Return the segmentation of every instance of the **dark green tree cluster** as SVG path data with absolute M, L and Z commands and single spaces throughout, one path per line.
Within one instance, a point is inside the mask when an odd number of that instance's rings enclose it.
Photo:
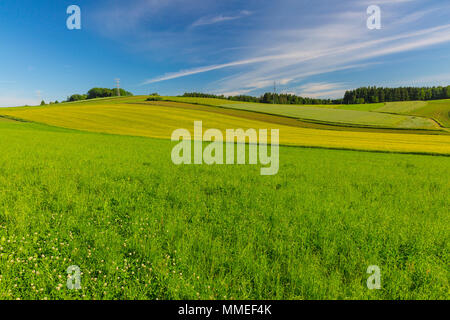
M 302 105 L 305 104 L 311 105 L 318 104 L 338 104 L 342 103 L 342 99 L 322 99 L 303 97 L 291 94 L 280 94 L 266 93 L 260 97 L 260 102 L 263 103 L 290 104 Z
M 332 99 L 324 99 L 306 98 L 298 96 L 291 94 L 282 94 L 266 93 L 259 97 L 245 95 L 232 96 L 226 97 L 222 95 L 207 94 L 194 92 L 192 93 L 186 93 L 182 96 L 187 97 L 192 97 L 213 98 L 226 99 L 234 101 L 252 102 L 265 103 L 288 104 L 342 104 L 342 99 L 330 100 Z
M 101 98 L 108 97 L 117 96 L 117 89 L 115 88 L 111 89 L 105 88 L 93 88 L 88 91 L 87 95 L 87 99 Z M 129 92 L 123 89 L 120 89 L 120 96 L 132 96 L 132 93 Z
M 163 99 L 162 97 L 158 96 L 156 96 L 152 95 L 152 96 L 146 99 L 146 101 L 162 101 Z
M 227 99 L 235 101 L 252 102 L 260 102 L 260 98 L 252 96 L 246 95 L 240 95 L 236 96 L 231 96 Z
M 214 98 L 225 99 L 237 101 L 267 103 L 304 105 L 331 104 L 354 104 L 377 103 L 400 101 L 435 100 L 440 99 L 450 99 L 450 86 L 426 87 L 409 87 L 389 88 L 377 87 L 364 87 L 345 92 L 343 99 L 327 99 L 307 98 L 291 94 L 276 94 L 268 92 L 258 97 L 243 95 L 226 97 L 222 95 L 207 94 L 195 92 L 189 93 L 185 93 L 183 97 L 191 97 Z
M 106 88 L 92 88 L 86 93 L 88 94 L 74 94 L 67 98 L 67 102 L 79 101 L 89 99 L 100 98 L 117 96 L 117 88 L 110 89 Z M 133 94 L 123 89 L 120 89 L 120 96 L 132 96 Z
M 68 97 L 67 102 L 72 102 L 76 101 L 85 100 L 87 99 L 87 95 L 85 94 L 73 94 L 72 96 Z
M 215 98 L 222 99 L 226 99 L 228 98 L 223 95 L 218 95 L 202 93 L 194 92 L 190 92 L 192 93 L 185 93 L 181 96 L 186 97 L 190 97 L 207 98 Z
M 51 100 L 49 103 L 50 105 L 55 104 L 59 104 L 59 101 L 57 100 L 53 102 Z M 43 100 L 42 100 L 40 104 L 40 106 L 44 106 L 48 104 Z
M 450 98 L 450 86 L 444 87 L 440 86 L 438 87 L 410 87 L 390 88 L 364 87 L 349 91 L 346 91 L 343 101 L 344 104 L 357 104 L 386 102 L 427 100 L 448 99 Z

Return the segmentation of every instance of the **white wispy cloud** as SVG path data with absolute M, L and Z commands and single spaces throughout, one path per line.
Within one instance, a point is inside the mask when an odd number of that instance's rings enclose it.
M 212 16 L 202 17 L 196 21 L 191 25 L 192 28 L 219 23 L 243 18 L 252 14 L 251 12 L 246 10 L 242 10 L 239 14 L 233 15 L 227 15 L 229 16 L 224 15 Z
M 424 48 L 441 43 L 450 41 L 450 24 L 417 31 L 370 41 L 363 41 L 355 44 L 351 43 L 339 46 L 329 47 L 322 49 L 316 49 L 288 50 L 280 54 L 257 57 L 222 64 L 207 66 L 166 74 L 161 76 L 146 80 L 143 84 L 148 84 L 187 76 L 226 68 L 258 63 L 270 63 L 273 65 L 261 70 L 272 72 L 276 68 L 280 72 L 284 68 L 297 67 L 287 72 L 292 74 L 291 80 L 302 76 L 302 73 L 298 73 L 298 64 L 320 60 L 317 65 L 326 65 L 325 59 L 333 59 L 332 64 L 336 66 L 343 65 L 348 62 L 353 62 L 417 49 Z M 255 88 L 262 87 L 256 83 L 264 83 L 270 85 L 269 80 L 262 79 L 253 72 Z M 309 69 L 311 65 L 305 67 Z
M 338 87 L 342 87 L 344 85 L 340 83 L 329 83 L 319 82 L 317 83 L 310 83 L 304 84 L 300 86 L 299 87 L 300 90 L 304 90 L 310 92 L 319 92 L 326 91 L 332 89 L 334 89 Z
M 242 90 L 249 92 L 261 88 L 257 83 L 278 78 L 288 78 L 295 82 L 310 76 L 330 72 L 334 70 L 358 67 L 366 63 L 376 62 L 379 58 L 394 54 L 399 54 L 415 50 L 428 49 L 437 45 L 450 42 L 450 24 L 439 25 L 423 29 L 409 28 L 417 20 L 426 17 L 430 18 L 440 8 L 432 8 L 418 13 L 403 14 L 400 18 L 392 14 L 385 23 L 392 28 L 378 33 L 373 33 L 355 23 L 356 19 L 349 19 L 349 16 L 357 17 L 359 13 L 347 12 L 341 16 L 319 27 L 299 30 L 283 30 L 275 33 L 274 37 L 283 40 L 276 44 L 276 50 L 267 50 L 271 55 L 242 60 L 251 63 L 258 63 L 258 67 L 228 78 L 222 83 L 224 91 L 237 91 Z M 313 92 L 305 90 L 302 92 L 312 97 L 321 96 L 324 92 Z M 340 89 L 326 90 L 327 94 L 337 95 L 346 90 Z M 221 65 L 227 67 L 231 63 Z M 266 38 L 269 43 L 270 38 Z
M 301 96 L 315 98 L 320 98 L 324 97 L 335 98 L 343 96 L 348 87 L 345 83 L 333 83 L 319 82 L 317 83 L 307 83 L 302 85 L 295 89 L 294 89 L 293 93 Z
M 284 56 L 265 56 L 263 57 L 259 57 L 250 59 L 242 60 L 235 61 L 223 64 L 213 65 L 196 68 L 186 70 L 182 70 L 178 72 L 170 73 L 165 74 L 161 76 L 147 80 L 142 83 L 143 85 L 158 82 L 174 79 L 187 76 L 221 69 L 231 67 L 244 65 L 272 60 L 273 59 L 280 59 Z
M 313 76 L 337 71 L 367 67 L 377 63 L 385 63 L 388 56 L 396 54 L 403 54 L 410 51 L 427 49 L 450 42 L 450 24 L 443 24 L 443 13 L 448 11 L 450 5 L 441 3 L 430 5 L 423 9 L 423 0 L 379 0 L 375 3 L 371 0 L 348 0 L 338 8 L 334 6 L 305 16 L 321 23 L 299 23 L 301 14 L 290 13 L 287 4 L 276 16 L 285 16 L 292 19 L 285 23 L 273 24 L 271 17 L 258 15 L 258 11 L 239 11 L 233 14 L 209 15 L 201 1 L 193 0 L 200 11 L 201 18 L 189 20 L 182 32 L 169 29 L 156 32 L 145 29 L 139 35 L 137 43 L 147 43 L 148 47 L 155 48 L 162 44 L 167 48 L 178 48 L 164 53 L 164 59 L 168 61 L 171 52 L 186 65 L 196 66 L 154 76 L 142 81 L 141 86 L 229 68 L 227 77 L 212 81 L 203 89 L 221 93 L 246 93 L 272 86 L 274 79 L 281 86 L 298 87 L 299 83 Z M 181 5 L 181 0 L 138 0 L 126 14 L 130 19 L 124 18 L 118 9 L 104 11 L 109 19 L 110 33 L 114 28 L 133 29 L 140 23 L 152 20 L 146 15 L 158 16 L 159 12 L 169 12 Z M 232 42 L 230 47 L 242 47 L 244 43 L 249 49 L 236 50 L 232 55 L 215 55 L 213 50 L 224 49 L 218 43 L 226 45 L 226 41 L 211 41 L 218 38 L 215 34 L 203 37 L 199 27 L 240 19 L 251 15 L 251 30 L 239 29 L 239 41 Z M 366 26 L 366 9 L 368 4 L 380 4 L 382 9 L 382 30 L 368 30 Z M 324 93 L 336 93 L 343 88 L 331 88 L 318 92 L 302 88 L 303 92 L 313 95 Z M 253 21 L 260 21 L 258 26 L 253 26 Z

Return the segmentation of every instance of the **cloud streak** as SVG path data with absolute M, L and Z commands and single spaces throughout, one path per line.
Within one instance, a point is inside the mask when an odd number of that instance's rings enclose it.
M 153 58 L 164 57 L 161 61 L 170 72 L 157 74 L 141 82 L 141 86 L 165 82 L 162 86 L 171 86 L 170 80 L 208 73 L 208 84 L 201 85 L 203 90 L 225 93 L 249 93 L 271 87 L 274 80 L 284 87 L 295 87 L 315 76 L 345 70 L 369 67 L 374 64 L 384 64 L 399 54 L 409 57 L 408 52 L 428 49 L 450 42 L 450 25 L 444 14 L 450 7 L 446 4 L 435 2 L 424 7 L 424 3 L 418 0 L 379 0 L 382 10 L 382 30 L 367 30 L 366 23 L 368 16 L 366 12 L 367 4 L 374 4 L 368 0 L 348 0 L 340 6 L 331 6 L 328 1 L 317 0 L 318 11 L 310 7 L 307 12 L 297 11 L 303 8 L 299 1 L 287 0 L 276 6 L 263 1 L 259 7 L 246 4 L 246 9 L 226 6 L 194 0 L 195 10 L 190 5 L 189 14 L 182 24 L 180 13 L 181 0 L 160 0 L 144 1 L 138 0 L 128 15 L 133 19 L 133 28 L 146 21 L 150 23 L 139 32 L 134 32 L 134 43 L 146 43 L 142 47 L 162 49 Z M 173 27 L 154 30 L 150 28 L 152 19 L 147 16 L 150 11 L 158 15 L 156 19 L 164 20 L 168 17 L 176 22 Z M 121 16 L 109 10 L 109 16 L 114 17 L 110 24 L 116 28 Z M 220 29 L 207 27 L 227 23 L 227 28 Z M 335 88 L 323 92 L 335 93 L 342 88 Z M 233 14 L 211 14 L 211 12 L 236 12 Z M 170 64 L 173 62 L 184 67 L 177 69 Z M 315 92 L 302 89 L 305 93 L 317 94 Z M 241 48 L 232 52 L 226 48 Z M 321 82 L 314 78 L 313 83 Z
M 200 67 L 167 74 L 144 81 L 144 85 L 178 78 L 221 69 L 259 63 L 266 63 L 270 62 L 281 61 L 282 63 L 277 65 L 277 69 L 290 66 L 296 65 L 314 60 L 321 60 L 334 57 L 336 66 L 342 65 L 350 60 L 354 62 L 381 57 L 387 55 L 425 48 L 438 44 L 446 42 L 450 42 L 450 24 L 446 25 L 435 27 L 398 35 L 376 40 L 366 41 L 354 44 L 350 43 L 345 45 L 316 50 L 288 51 L 280 54 L 257 57 L 243 60 L 234 61 L 227 63 Z M 255 85 L 255 89 L 261 86 Z
M 326 97 L 335 98 L 342 97 L 346 90 L 346 84 L 340 83 L 327 83 L 321 82 L 319 83 L 310 83 L 304 84 L 298 87 L 293 93 L 301 96 L 313 98 L 319 98 Z
M 231 16 L 227 16 L 221 15 L 211 17 L 211 16 L 207 17 L 203 17 L 194 22 L 191 26 L 191 28 L 193 28 L 203 26 L 210 25 L 223 22 L 235 20 L 243 18 L 252 14 L 251 12 L 246 10 L 242 10 L 239 14 Z

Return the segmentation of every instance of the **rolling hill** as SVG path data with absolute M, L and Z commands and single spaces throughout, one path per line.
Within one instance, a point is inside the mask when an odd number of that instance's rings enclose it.
M 388 103 L 383 107 L 375 109 L 374 111 L 379 112 L 385 112 L 398 114 L 402 114 L 414 116 L 426 117 L 434 120 L 439 123 L 443 127 L 450 128 L 450 100 L 437 100 L 433 101 L 420 101 L 406 102 Z
M 448 123 L 450 108 L 450 100 L 441 100 L 426 102 L 398 102 L 398 103 L 350 105 L 316 105 L 312 106 L 302 105 L 285 105 L 254 103 L 244 103 L 237 101 L 233 101 L 222 99 L 202 98 L 180 97 L 167 97 L 166 99 L 172 101 L 191 103 L 259 112 L 290 117 L 296 118 L 296 119 L 342 126 L 348 126 L 382 128 L 401 129 L 432 130 L 442 130 Z
M 147 102 L 144 97 L 124 97 L 37 107 L 8 108 L 0 110 L 0 116 L 4 116 L 61 127 L 87 131 L 168 139 L 174 130 L 180 128 L 192 129 L 194 120 L 202 120 L 204 128 L 216 128 L 222 130 L 233 128 L 280 129 L 280 143 L 286 145 L 365 150 L 422 153 L 450 154 L 450 135 L 437 135 L 381 132 L 377 132 L 325 130 L 313 128 L 305 128 L 297 125 L 295 118 L 284 117 L 280 115 L 293 115 L 300 113 L 329 119 L 329 109 L 319 108 L 284 106 L 283 110 L 276 106 L 269 106 L 234 104 L 227 105 L 227 109 L 171 102 Z M 392 115 L 364 112 L 364 116 L 377 115 L 376 119 L 396 119 Z M 260 113 L 263 107 L 279 115 L 265 115 Z M 347 115 L 354 114 L 354 111 L 342 111 Z M 363 117 L 357 121 L 364 121 Z M 328 115 L 320 115 L 320 112 Z

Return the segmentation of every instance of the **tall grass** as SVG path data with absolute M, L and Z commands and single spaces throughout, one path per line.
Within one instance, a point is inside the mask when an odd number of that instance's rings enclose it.
M 240 165 L 216 166 L 196 165 L 176 166 L 170 161 L 171 141 L 81 132 L 24 123 L 0 122 L 0 299 L 183 299 L 416 299 L 449 298 L 449 210 L 448 203 L 450 158 L 443 157 L 375 153 L 284 147 L 280 149 L 280 172 L 272 177 L 260 176 L 258 166 Z M 66 270 L 72 264 L 81 268 L 82 291 L 66 289 Z M 366 286 L 368 265 L 378 265 L 381 269 L 381 290 L 369 290 Z

